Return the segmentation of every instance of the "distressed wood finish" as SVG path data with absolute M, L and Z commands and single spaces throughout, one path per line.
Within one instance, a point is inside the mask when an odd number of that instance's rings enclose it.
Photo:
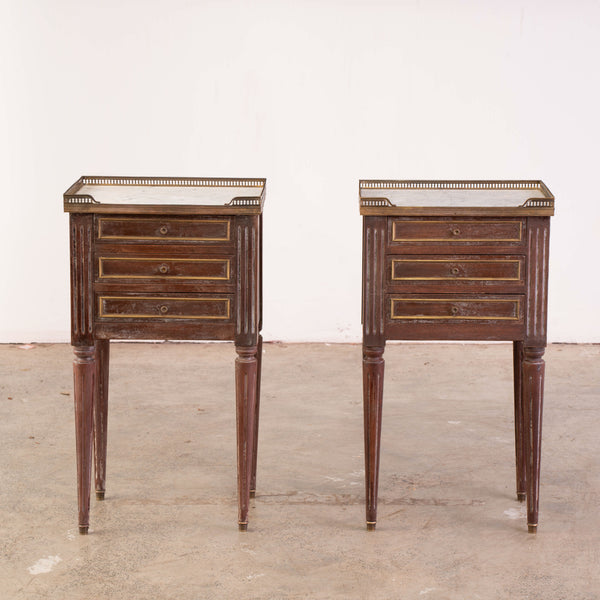
M 237 296 L 235 340 L 236 345 L 257 345 L 258 339 L 258 327 L 260 318 L 259 301 L 259 268 L 260 263 L 259 254 L 259 240 L 260 230 L 258 217 L 238 217 L 235 223 L 237 269 Z
M 65 210 L 70 212 L 71 296 L 72 342 L 75 354 L 74 366 L 79 518 L 80 533 L 88 532 L 92 462 L 94 462 L 96 499 L 105 499 L 106 479 L 109 363 L 109 339 L 130 339 L 229 340 L 235 342 L 239 523 L 242 530 L 247 527 L 250 489 L 255 490 L 261 352 L 262 302 L 262 210 L 265 180 L 196 179 L 84 178 L 75 183 L 65 195 Z M 170 192 L 185 198 L 206 198 L 211 206 L 136 204 L 136 195 L 167 198 Z M 104 196 L 104 185 L 115 188 L 108 194 L 117 204 L 104 205 L 87 195 L 89 190 Z M 224 199 L 228 201 L 223 207 L 214 203 Z M 123 197 L 132 204 L 118 204 Z
M 544 375 L 543 357 L 546 340 L 549 224 L 554 209 L 554 197 L 541 181 L 496 182 L 361 181 L 361 213 L 363 217 L 363 374 L 365 433 L 366 511 L 368 529 L 376 529 L 377 497 L 384 364 L 383 353 L 386 340 L 501 340 L 513 342 L 516 477 L 517 499 L 527 501 L 528 530 L 535 533 L 538 522 L 540 454 Z M 415 198 L 445 198 L 444 206 L 410 204 L 413 191 Z M 486 208 L 486 194 L 495 201 Z M 516 197 L 526 201 L 522 205 L 513 204 Z M 459 202 L 452 207 L 448 198 Z
M 386 277 L 391 289 L 413 293 L 446 293 L 453 291 L 468 293 L 473 292 L 478 293 L 491 291 L 496 287 L 507 293 L 523 293 L 525 286 L 525 257 L 521 255 L 410 255 L 387 255 L 386 260 Z
M 241 531 L 247 530 L 248 524 L 248 512 L 252 474 L 254 439 L 256 394 L 257 390 L 257 372 L 258 368 L 257 353 L 257 346 L 236 346 L 237 355 L 235 372 L 236 388 L 237 456 L 238 472 L 238 526 Z
M 231 238 L 230 228 L 231 218 L 208 219 L 192 218 L 174 218 L 170 215 L 166 215 L 161 218 L 145 218 L 105 216 L 98 217 L 98 239 L 104 241 L 114 240 L 139 242 L 149 240 L 157 242 L 161 241 L 190 242 L 196 244 L 210 244 L 228 242 Z
M 523 219 L 465 219 L 453 218 L 437 219 L 433 218 L 413 219 L 400 218 L 394 219 L 391 223 L 392 234 L 390 240 L 390 245 L 394 246 L 407 243 L 448 244 L 458 246 L 466 244 L 481 244 L 485 245 L 494 244 L 504 244 L 519 245 L 523 243 Z
M 93 433 L 94 445 L 95 487 L 97 500 L 104 500 L 106 484 L 106 470 L 108 410 L 109 365 L 110 353 L 110 341 L 103 339 L 97 339 L 95 343 L 96 373 L 94 404 L 94 429 Z
M 74 393 L 76 436 L 76 447 L 78 488 L 78 518 L 79 532 L 87 535 L 89 526 L 90 496 L 92 467 L 94 412 L 94 402 L 96 367 L 94 346 L 74 346 Z
M 93 267 L 92 258 L 94 237 L 93 232 L 93 215 L 86 215 L 70 214 L 70 243 L 71 287 L 71 340 L 73 345 L 81 345 L 92 346 L 94 338 L 93 333 Z
M 363 313 L 362 317 L 363 329 L 363 345 L 374 346 L 381 346 L 384 339 L 384 307 L 383 303 L 384 285 L 386 229 L 385 219 L 380 217 L 364 219 L 363 234 Z
M 373 530 L 376 526 L 380 451 L 384 371 L 383 346 L 379 347 L 365 346 L 363 353 L 364 419 L 365 465 L 366 495 L 366 522 L 368 530 Z
M 526 456 L 527 514 L 528 531 L 535 534 L 538 524 L 539 490 L 541 442 L 544 377 L 545 365 L 543 358 L 544 347 L 531 347 L 525 346 L 523 352 L 523 364 L 522 368 L 523 378 L 524 420 L 527 425 L 524 448 Z
M 257 455 L 258 457 L 258 440 L 259 422 L 260 400 L 261 373 L 262 365 L 262 344 L 263 340 L 261 335 L 259 334 L 257 350 L 257 365 L 256 388 L 255 400 L 254 421 L 252 455 L 252 465 L 250 487 L 250 497 L 255 497 L 256 491 Z
M 514 387 L 514 415 L 515 437 L 516 477 L 516 487 L 517 499 L 522 502 L 526 500 L 526 459 L 525 440 L 526 432 L 525 428 L 527 421 L 524 416 L 523 387 L 522 371 L 523 367 L 523 341 L 513 341 L 513 365 Z

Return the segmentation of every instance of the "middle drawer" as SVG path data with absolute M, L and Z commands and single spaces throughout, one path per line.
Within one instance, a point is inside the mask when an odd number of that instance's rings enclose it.
M 523 291 L 525 282 L 525 257 L 521 255 L 387 255 L 386 260 L 386 284 L 395 290 L 452 292 L 458 290 L 516 292 Z
M 98 280 L 105 281 L 124 279 L 133 279 L 140 280 L 151 279 L 208 281 L 226 283 L 231 281 L 232 273 L 231 257 L 191 258 L 177 258 L 169 256 L 146 257 L 134 256 L 99 256 L 98 258 Z

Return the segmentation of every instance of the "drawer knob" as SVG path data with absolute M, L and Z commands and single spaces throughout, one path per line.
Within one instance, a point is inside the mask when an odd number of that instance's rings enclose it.
M 168 265 L 163 263 L 159 267 L 159 271 L 161 274 L 165 274 L 169 272 L 169 267 Z
M 452 231 L 452 234 L 455 236 L 459 236 L 461 233 L 460 229 L 456 228 L 455 227 Z
M 164 225 L 160 227 L 159 231 L 162 235 L 166 235 L 168 231 L 168 227 L 165 225 Z
M 457 315 L 459 311 L 458 307 L 454 306 L 452 306 L 451 311 L 452 315 Z
M 456 275 L 455 276 L 459 274 L 459 269 L 457 267 L 453 267 L 451 270 L 452 275 Z
M 162 314 L 166 314 L 168 311 L 168 306 L 164 305 L 160 306 L 160 311 Z

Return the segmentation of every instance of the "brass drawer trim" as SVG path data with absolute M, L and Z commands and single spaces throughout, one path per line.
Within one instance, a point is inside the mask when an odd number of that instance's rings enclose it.
M 104 279 L 154 279 L 177 280 L 221 280 L 228 281 L 231 277 L 231 263 L 230 259 L 187 259 L 159 257 L 154 258 L 138 257 L 105 257 L 101 256 L 99 259 L 99 278 Z M 226 264 L 226 276 L 221 277 L 213 276 L 192 276 L 156 275 L 105 275 L 103 267 L 105 261 L 117 261 L 119 260 L 133 261 L 140 262 L 181 262 L 188 263 L 192 262 L 197 263 L 221 262 Z
M 451 243 L 474 242 L 523 242 L 523 224 L 521 220 L 507 221 L 502 221 L 503 225 L 511 223 L 519 225 L 519 238 L 490 238 L 492 237 L 470 238 L 459 237 L 453 238 L 398 238 L 396 235 L 396 226 L 399 221 L 394 219 L 392 226 L 392 242 L 401 242 L 405 243 L 420 242 L 447 242 Z M 410 219 L 410 222 L 417 223 L 435 223 L 454 224 L 458 225 L 475 223 L 484 225 L 489 224 L 498 224 L 498 221 L 468 221 L 464 220 L 456 221 L 432 220 L 422 220 Z M 401 221 L 405 223 L 408 221 Z
M 230 298 L 187 298 L 167 297 L 145 296 L 98 296 L 98 318 L 132 318 L 155 319 L 183 319 L 188 320 L 192 319 L 209 320 L 229 320 L 231 317 L 231 309 Z M 103 300 L 142 300 L 165 301 L 174 300 L 180 302 L 226 302 L 227 314 L 223 316 L 201 315 L 165 315 L 133 314 L 103 313 Z
M 412 259 L 392 259 L 391 266 L 391 281 L 461 281 L 522 281 L 521 274 L 521 261 L 513 259 L 502 260 L 482 259 Z M 455 263 L 459 264 L 464 263 L 516 263 L 517 267 L 517 277 L 461 277 L 457 276 L 439 277 L 394 277 L 394 263 L 407 262 L 413 263 L 420 262 L 432 263 L 436 262 L 443 263 Z
M 160 219 L 155 218 L 151 219 L 135 219 L 113 218 L 100 217 L 98 220 L 98 239 L 127 240 L 167 240 L 171 241 L 175 240 L 180 241 L 221 241 L 226 242 L 231 240 L 231 224 L 229 219 L 209 219 L 195 220 L 199 223 L 226 224 L 226 233 L 225 237 L 193 237 L 169 236 L 165 235 L 161 236 L 145 236 L 137 235 L 133 236 L 115 235 L 107 235 L 103 233 L 102 226 L 104 222 L 113 221 L 121 221 L 128 220 L 140 222 L 151 220 L 155 221 Z M 178 219 L 168 218 L 167 222 L 191 222 L 187 219 Z
M 476 320 L 493 321 L 502 320 L 517 321 L 521 320 L 521 302 L 519 298 L 509 299 L 494 299 L 450 298 L 445 299 L 437 298 L 401 298 L 395 297 L 390 299 L 390 318 L 393 320 L 431 320 Z M 435 303 L 446 302 L 462 302 L 460 303 L 471 302 L 479 303 L 484 302 L 494 302 L 499 303 L 501 302 L 514 304 L 516 309 L 516 316 L 464 316 L 460 315 L 432 316 L 424 315 L 394 316 L 394 302 L 431 302 Z

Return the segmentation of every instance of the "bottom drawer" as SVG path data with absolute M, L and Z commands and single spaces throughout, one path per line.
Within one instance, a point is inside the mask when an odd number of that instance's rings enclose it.
M 412 340 L 515 340 L 524 339 L 524 295 L 432 295 L 388 294 L 386 299 L 385 339 Z
M 101 320 L 126 319 L 157 320 L 167 321 L 176 320 L 199 320 L 226 322 L 232 319 L 231 297 L 225 296 L 182 296 L 173 295 L 169 296 L 151 295 L 115 295 L 105 294 L 97 296 L 97 317 Z
M 389 297 L 389 316 L 392 321 L 399 320 L 477 320 L 481 321 L 498 320 L 507 320 L 518 321 L 522 319 L 521 296 L 479 297 L 452 296 L 448 297 L 434 297 L 402 295 Z

